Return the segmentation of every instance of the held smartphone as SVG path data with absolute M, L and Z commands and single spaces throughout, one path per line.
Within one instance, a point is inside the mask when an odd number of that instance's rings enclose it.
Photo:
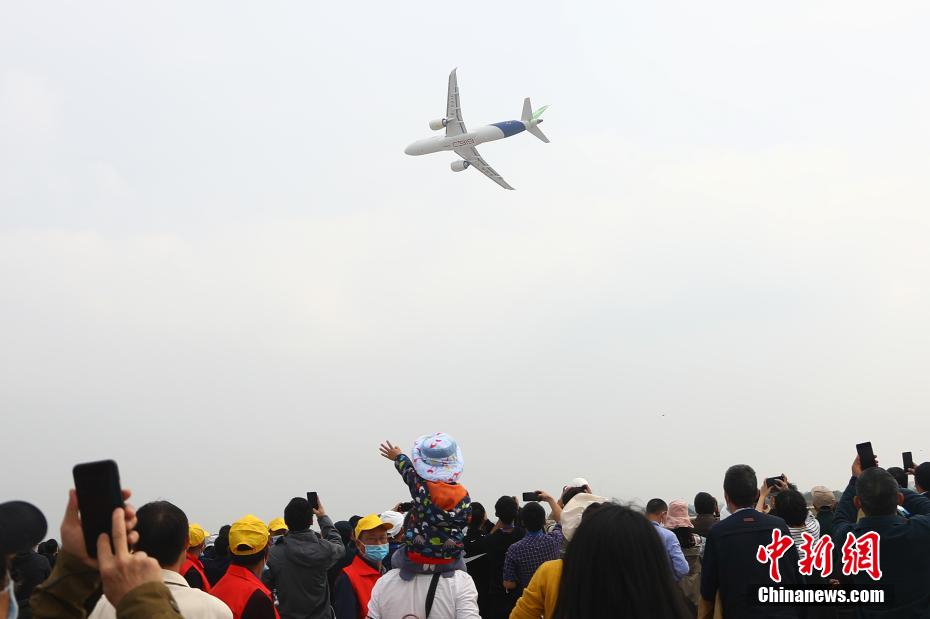
M 860 460 L 860 465 L 863 470 L 877 466 L 877 464 L 872 447 L 871 442 L 865 442 L 856 445 L 857 452 Z
M 319 503 L 318 496 L 317 492 L 313 491 L 314 492 L 307 492 L 307 499 L 311 509 L 315 510 L 319 508 Z
M 538 494 L 535 490 L 530 492 L 522 492 L 522 499 L 524 502 L 533 501 L 539 501 L 540 499 Z
M 903 452 L 902 455 L 903 463 L 903 467 L 905 471 L 915 468 L 915 466 L 912 455 L 912 452 Z
M 779 480 L 785 481 L 785 475 L 779 475 L 781 476 L 770 477 L 765 479 L 766 486 L 770 488 L 777 487 L 776 481 Z
M 101 533 L 111 534 L 113 510 L 124 506 L 117 464 L 112 459 L 94 462 L 78 464 L 73 467 L 73 475 L 85 544 L 88 555 L 94 559 L 97 555 L 97 539 Z

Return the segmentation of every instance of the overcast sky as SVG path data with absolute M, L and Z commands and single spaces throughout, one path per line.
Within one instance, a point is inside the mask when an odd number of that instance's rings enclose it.
M 267 520 L 281 514 L 288 499 L 316 489 L 335 519 L 389 508 L 407 495 L 399 477 L 376 451 L 383 438 L 409 449 L 416 436 L 441 429 L 457 437 L 467 460 L 463 482 L 480 502 L 541 487 L 556 493 L 571 477 L 587 476 L 597 492 L 626 500 L 687 498 L 704 489 L 720 496 L 726 466 L 749 462 L 761 477 L 784 472 L 805 491 L 816 484 L 844 487 L 856 443 L 870 439 L 884 464 L 899 464 L 901 450 L 925 461 L 930 359 L 930 82 L 926 78 L 928 4 L 924 2 L 731 2 L 518 3 L 90 2 L 0 4 L 0 319 L 1 497 L 35 501 L 57 528 L 74 462 L 114 457 L 138 504 L 159 497 L 171 500 L 212 531 L 250 511 Z M 550 145 L 524 134 L 479 149 L 517 191 L 506 192 L 474 170 L 452 174 L 450 153 L 414 158 L 403 154 L 406 144 L 431 134 L 426 123 L 443 115 L 447 74 L 456 65 L 467 127 L 519 117 L 523 96 L 552 106 L 544 118 Z

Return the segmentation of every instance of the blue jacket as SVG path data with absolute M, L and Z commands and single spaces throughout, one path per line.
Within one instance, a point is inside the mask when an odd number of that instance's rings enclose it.
M 863 517 L 856 523 L 857 511 L 852 499 L 856 494 L 856 477 L 852 477 L 838 504 L 833 523 L 833 539 L 835 544 L 841 547 L 850 531 L 857 537 L 867 532 L 874 531 L 880 534 L 879 557 L 882 574 L 880 583 L 893 598 L 893 613 L 886 607 L 882 615 L 878 609 L 860 609 L 860 616 L 867 617 L 897 618 L 930 617 L 930 500 L 907 489 L 900 490 L 904 496 L 904 508 L 913 515 L 909 520 L 897 515 Z M 853 577 L 856 583 L 873 583 L 869 574 L 861 573 Z

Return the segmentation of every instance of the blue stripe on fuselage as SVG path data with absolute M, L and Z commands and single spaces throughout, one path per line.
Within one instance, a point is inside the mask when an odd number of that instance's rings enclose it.
M 514 120 L 513 120 L 496 123 L 492 123 L 492 126 L 498 127 L 503 133 L 506 138 L 526 130 L 526 127 L 523 122 Z

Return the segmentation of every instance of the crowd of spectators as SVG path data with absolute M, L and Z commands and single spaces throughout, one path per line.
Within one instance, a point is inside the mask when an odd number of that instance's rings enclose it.
M 58 541 L 45 538 L 47 526 L 41 511 L 19 500 L 0 504 L 0 553 L 3 557 L 0 617 L 187 618 L 286 619 L 588 619 L 598 617 L 710 618 L 715 617 L 882 618 L 930 617 L 930 462 L 907 469 L 864 468 L 857 456 L 840 499 L 825 485 L 812 488 L 809 501 L 785 475 L 759 480 L 750 465 L 729 466 L 722 478 L 722 502 L 710 492 L 698 492 L 692 500 L 653 498 L 642 509 L 595 494 L 587 480 L 575 478 L 554 495 L 540 489 L 528 497 L 500 496 L 489 513 L 460 482 L 464 464 L 461 449 L 450 436 L 440 433 L 420 437 L 409 456 L 387 441 L 379 452 L 393 464 L 411 498 L 388 509 L 333 522 L 320 502 L 298 497 L 287 502 L 280 517 L 267 522 L 247 514 L 211 535 L 171 501 L 158 500 L 134 509 L 129 503 L 113 512 L 110 534 L 98 538 L 95 557 L 85 545 L 77 496 L 71 490 Z M 880 587 L 887 597 L 858 604 L 763 603 L 756 592 L 771 586 L 843 591 Z M 826 575 L 824 561 L 837 567 Z

